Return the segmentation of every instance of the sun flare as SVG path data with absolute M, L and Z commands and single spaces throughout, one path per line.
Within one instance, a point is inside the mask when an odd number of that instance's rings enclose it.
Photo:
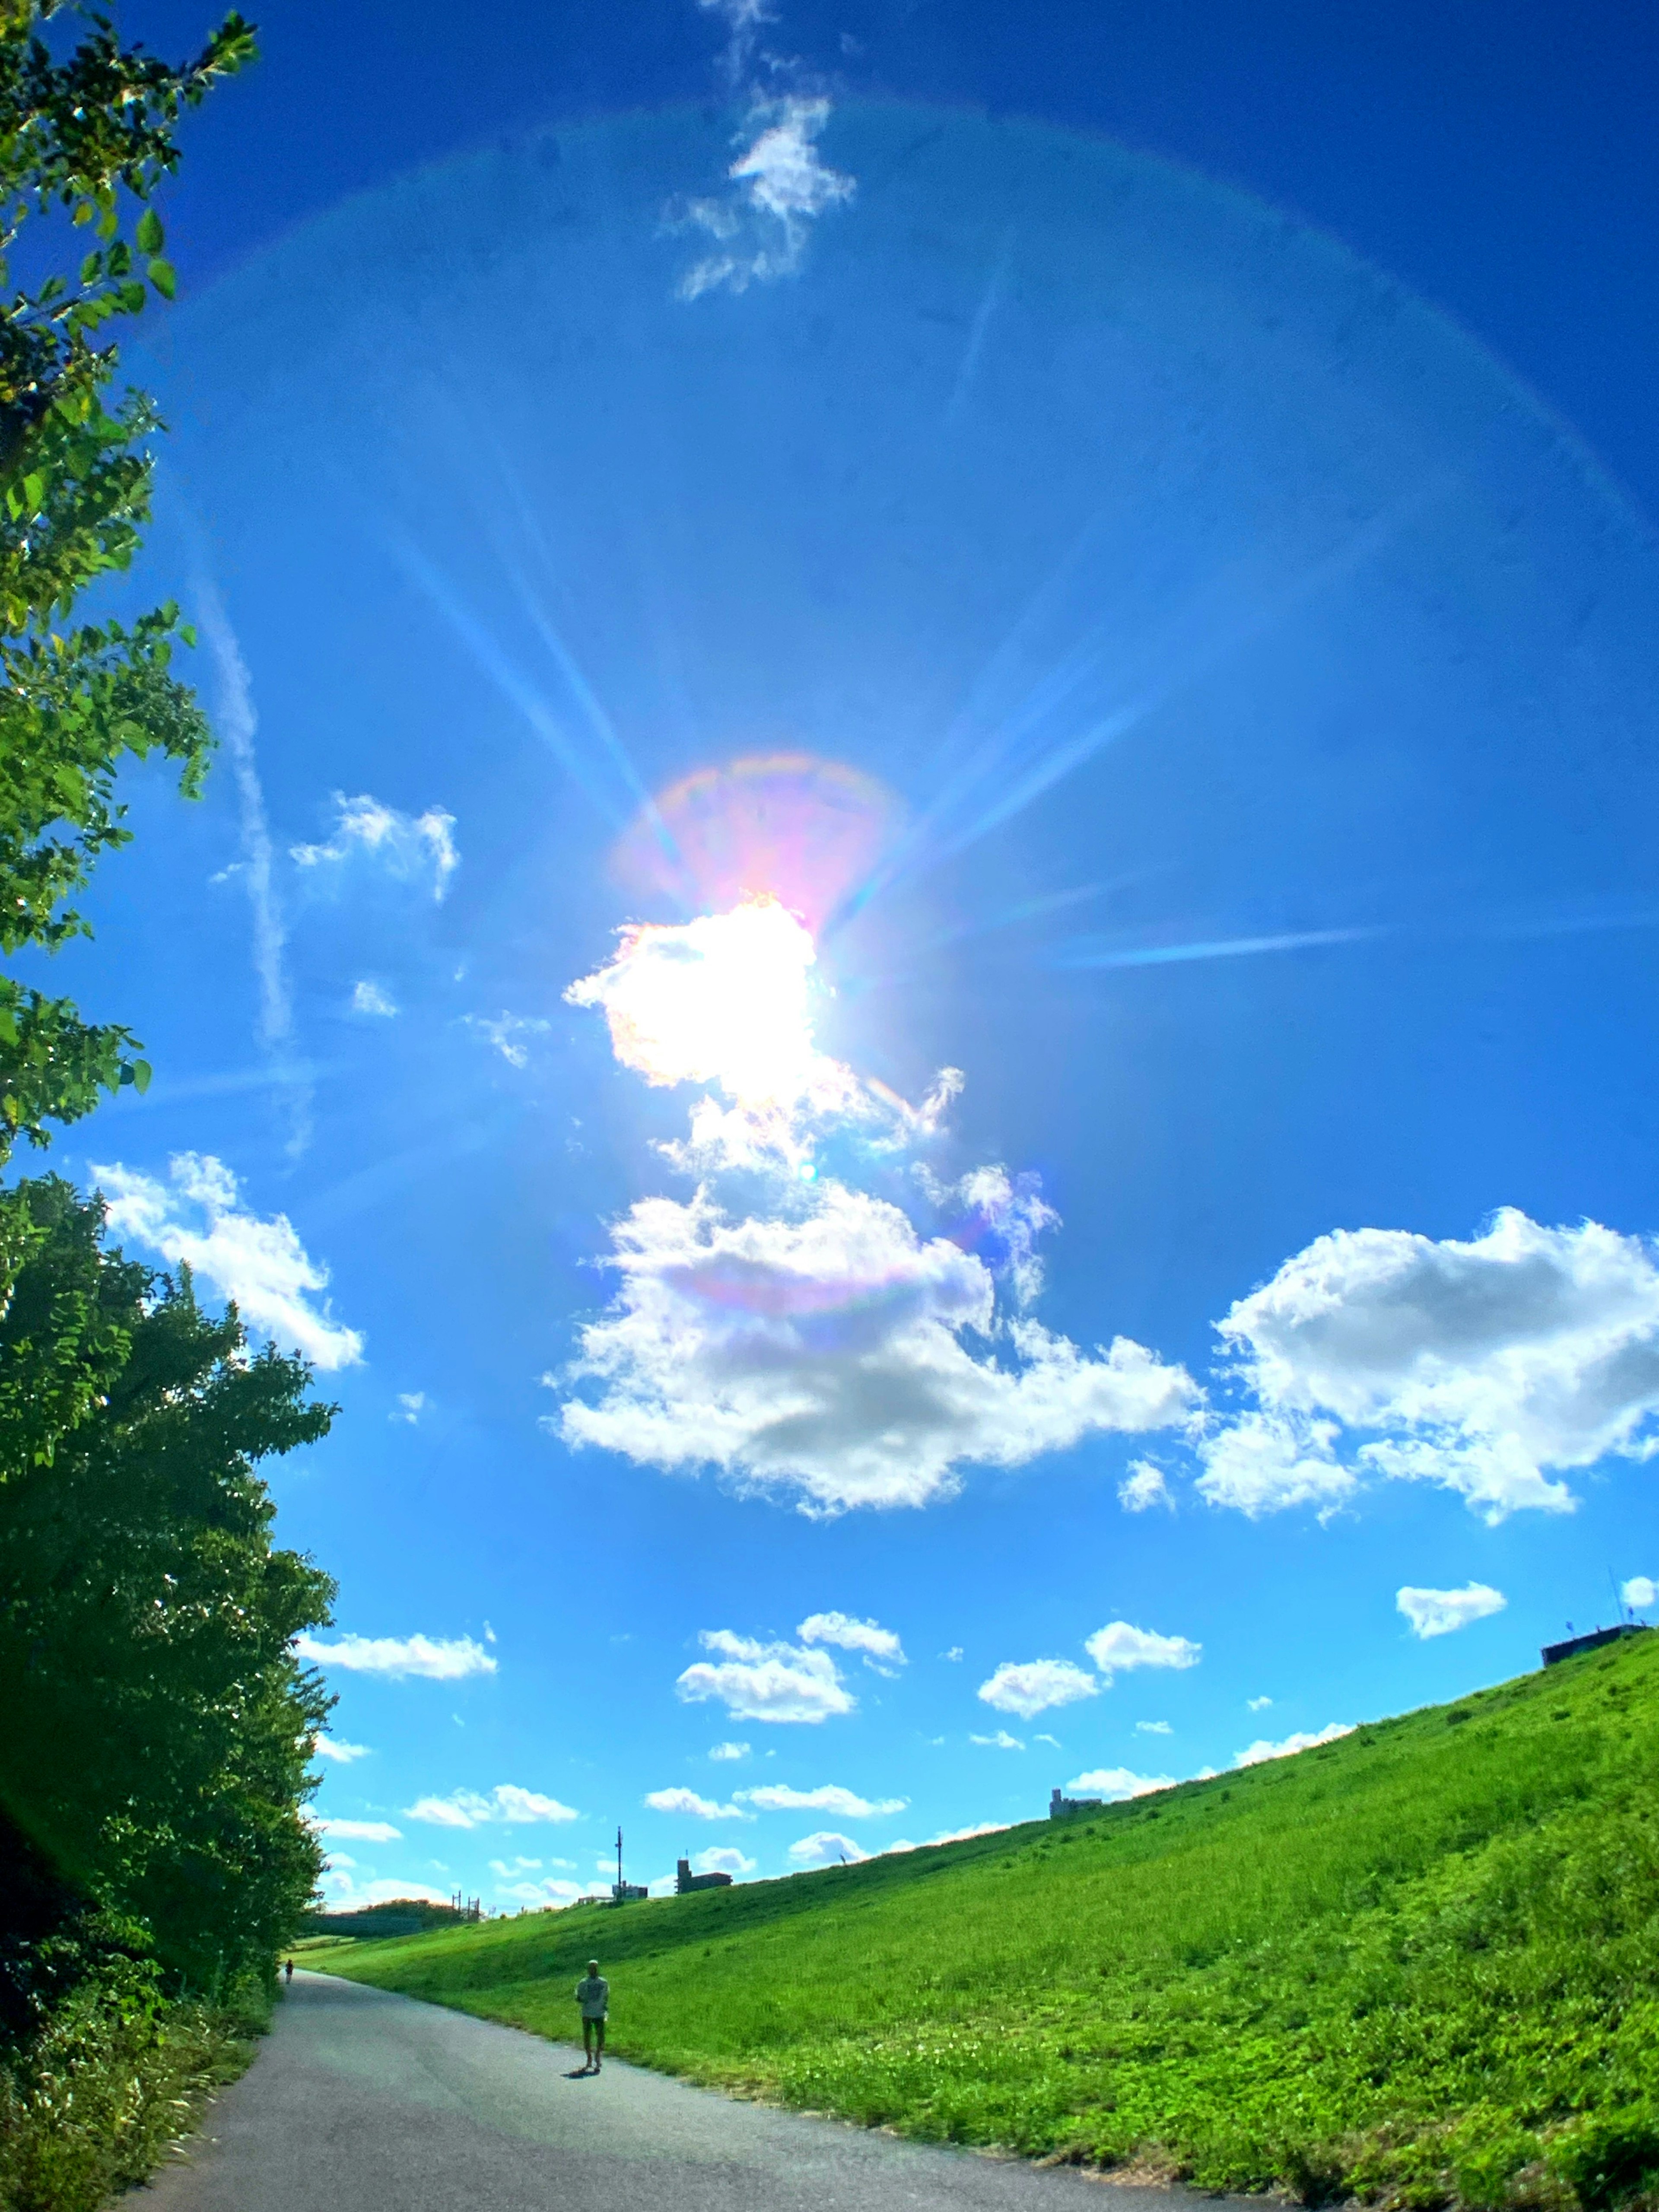
M 814 1042 L 811 1002 L 816 951 L 811 935 L 801 921 L 769 894 L 747 897 L 727 912 L 700 917 L 685 925 L 633 924 L 623 929 L 617 953 L 605 967 L 569 987 L 568 1001 L 604 1010 L 617 1059 L 655 1085 L 714 1083 L 737 1105 L 755 1109 L 790 1106 L 810 1092 L 825 1064 Z

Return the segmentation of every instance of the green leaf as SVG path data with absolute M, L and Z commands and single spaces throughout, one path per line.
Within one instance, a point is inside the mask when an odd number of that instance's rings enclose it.
M 83 261 L 80 270 L 79 282 L 84 287 L 91 284 L 102 276 L 104 269 L 104 257 L 101 251 L 95 250 L 88 254 Z
M 25 505 L 27 512 L 37 513 L 44 501 L 46 487 L 46 478 L 41 472 L 30 472 L 25 478 L 23 488 Z
M 125 312 L 135 313 L 143 310 L 147 296 L 143 285 L 137 281 L 122 283 L 118 289 L 118 296 L 120 307 Z
M 148 268 L 148 273 L 150 283 L 169 301 L 176 297 L 177 283 L 175 271 L 172 264 L 164 258 L 157 258 L 150 259 Z
M 160 252 L 164 239 L 163 227 L 160 218 L 154 208 L 147 208 L 137 228 L 136 242 L 139 250 L 146 254 L 154 255 Z

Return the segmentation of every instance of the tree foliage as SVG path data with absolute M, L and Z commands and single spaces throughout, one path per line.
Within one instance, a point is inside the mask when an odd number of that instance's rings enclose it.
M 185 793 L 198 791 L 212 741 L 200 707 L 171 668 L 174 641 L 194 641 L 170 604 L 132 623 L 70 623 L 75 600 L 98 577 L 129 566 L 150 511 L 155 407 L 142 392 L 118 390 L 118 356 L 105 327 L 177 289 L 154 194 L 177 166 L 180 115 L 253 55 L 252 27 L 231 13 L 193 62 L 177 68 L 122 43 L 104 15 L 80 17 L 83 34 L 64 58 L 42 36 L 58 0 L 0 0 L 0 953 L 55 949 L 88 927 L 71 903 L 100 855 L 127 841 L 115 784 L 124 763 L 156 754 L 177 764 Z M 86 1024 L 71 1001 L 0 975 L 0 1159 L 21 1135 L 43 1144 L 48 1122 L 78 1119 L 103 1092 L 149 1076 L 125 1027 Z M 50 272 L 16 282 L 22 265 Z
M 302 1817 L 311 1743 L 331 1704 L 318 1676 L 293 1658 L 291 1638 L 327 1619 L 333 1585 L 316 1567 L 272 1544 L 273 1505 L 258 1465 L 325 1434 L 336 1409 L 312 1401 L 305 1362 L 250 1346 L 234 1308 L 216 1317 L 199 1306 L 188 1275 L 160 1276 L 106 1247 L 101 1205 L 50 1177 L 18 1187 L 27 1226 L 12 1297 L 0 1323 L 0 1807 L 15 1831 L 12 1856 L 99 1920 L 88 1940 L 149 1949 L 175 1984 L 214 1990 L 247 1969 L 261 1971 L 295 1926 L 321 1870 L 318 1841 Z M 28 1965 L 41 1970 L 36 1935 Z

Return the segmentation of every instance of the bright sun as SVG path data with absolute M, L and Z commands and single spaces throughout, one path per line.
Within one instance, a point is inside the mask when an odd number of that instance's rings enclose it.
M 770 895 L 750 896 L 726 913 L 701 917 L 685 925 L 629 924 L 612 962 L 566 991 L 570 1003 L 604 1009 L 617 1058 L 656 1085 L 714 1082 L 737 1104 L 752 1108 L 787 1106 L 805 1097 L 825 1065 L 813 1042 L 809 977 L 817 957 L 811 935 L 799 918 Z

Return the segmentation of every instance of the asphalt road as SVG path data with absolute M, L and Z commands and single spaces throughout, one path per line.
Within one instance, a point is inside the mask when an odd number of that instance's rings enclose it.
M 738 2102 L 609 2060 L 599 2077 L 571 2078 L 580 2052 L 464 2015 L 323 1975 L 299 1972 L 252 2069 L 211 2106 L 184 2164 L 171 2166 L 131 2202 L 145 2212 L 1060 2212 L 1085 2198 L 1094 2212 L 1177 2212 L 1206 2201 L 1161 2188 L 1104 2187 L 1079 2173 L 902 2142 L 881 2134 Z

